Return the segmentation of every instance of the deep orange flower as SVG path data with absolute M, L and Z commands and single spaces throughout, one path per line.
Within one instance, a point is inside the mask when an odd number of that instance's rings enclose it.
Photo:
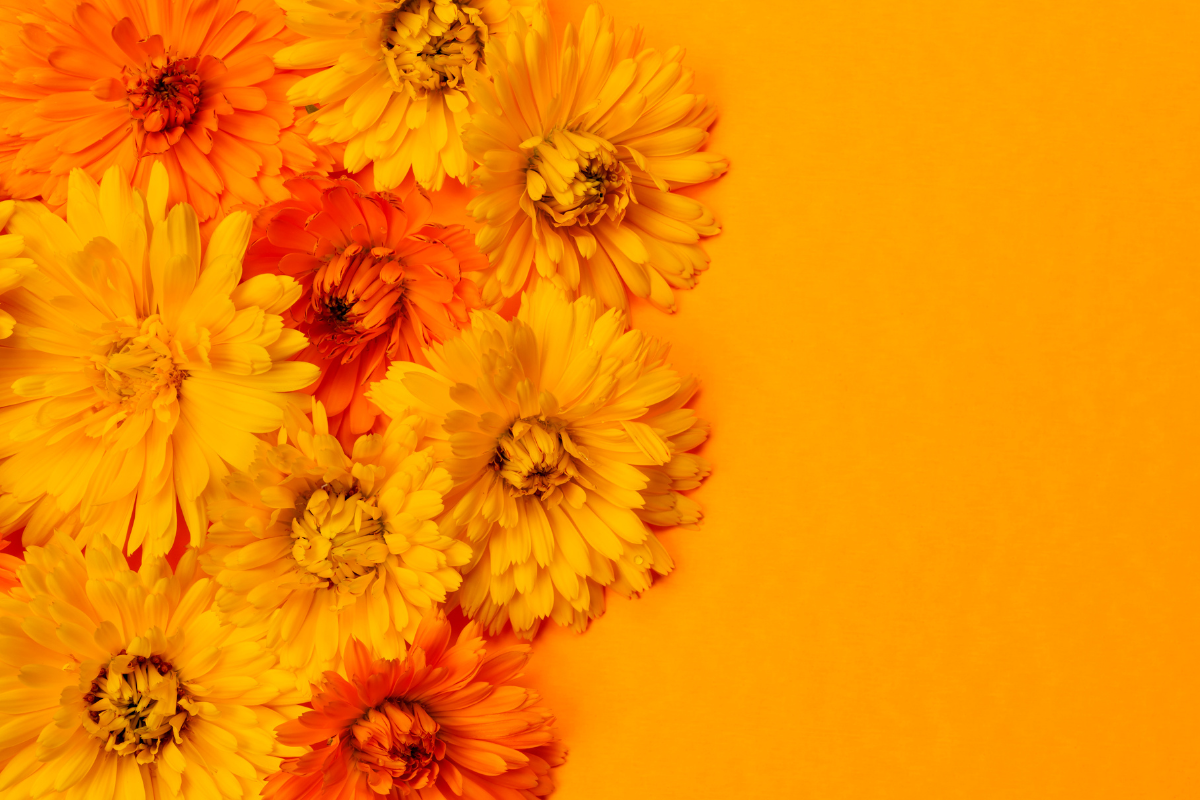
M 78 166 L 97 180 L 110 165 L 118 164 L 144 193 L 152 164 L 162 161 L 170 175 L 170 204 L 191 203 L 201 223 L 238 204 L 258 205 L 287 198 L 283 180 L 300 171 L 329 168 L 328 154 L 311 146 L 292 128 L 298 111 L 285 99 L 289 88 L 301 75 L 276 71 L 270 56 L 297 37 L 284 27 L 284 15 L 271 0 L 88 0 L 82 3 L 17 0 L 7 21 L 0 21 L 0 195 L 21 199 L 41 197 L 53 207 L 65 203 L 68 172 Z
M 471 233 L 461 225 L 443 226 L 429 222 L 431 204 L 419 189 L 400 195 L 365 191 L 355 180 L 304 176 L 286 182 L 292 198 L 267 208 L 259 215 L 258 226 L 265 234 L 250 247 L 245 261 L 247 273 L 278 272 L 295 277 L 304 292 L 290 312 L 292 324 L 307 335 L 311 346 L 296 357 L 320 365 L 323 374 L 313 389 L 329 415 L 330 429 L 350 450 L 356 437 L 371 430 L 381 412 L 362 395 L 368 383 L 383 378 L 388 364 L 397 359 L 425 363 L 422 348 L 451 337 L 468 321 L 468 312 L 481 304 L 475 283 L 463 274 L 485 269 L 489 263 L 474 243 Z
M 563 762 L 566 753 L 553 728 L 554 719 L 548 710 L 536 705 L 540 697 L 526 689 L 505 683 L 518 674 L 528 659 L 528 645 L 514 645 L 486 652 L 476 624 L 468 624 L 451 646 L 451 626 L 443 617 L 426 616 L 405 660 L 374 659 L 358 639 L 347 644 L 343 665 L 347 679 L 334 672 L 325 673 L 325 685 L 312 701 L 313 710 L 277 728 L 280 743 L 313 746 L 313 752 L 283 761 L 282 772 L 270 777 L 262 795 L 268 800 L 376 800 L 381 797 L 427 800 L 467 797 L 477 800 L 532 800 L 554 791 L 549 769 Z

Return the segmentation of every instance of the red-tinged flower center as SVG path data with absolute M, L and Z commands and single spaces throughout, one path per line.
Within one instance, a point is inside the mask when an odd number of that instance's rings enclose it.
M 132 117 L 140 122 L 140 145 L 152 147 L 160 143 L 157 136 L 145 137 L 145 134 L 161 134 L 167 147 L 176 144 L 185 132 L 185 127 L 192 119 L 200 102 L 201 80 L 197 75 L 199 58 L 175 59 L 164 55 L 156 58 L 141 69 L 124 68 L 123 77 Z M 162 152 L 155 148 L 148 152 Z
M 403 787 L 402 795 L 407 797 L 410 791 L 430 786 L 437 780 L 440 760 L 445 756 L 446 746 L 437 736 L 439 726 L 420 705 L 397 699 L 389 699 L 376 708 L 371 708 L 351 726 L 352 744 L 357 752 L 356 767 L 367 775 L 368 786 L 377 794 L 388 794 L 396 783 Z
M 342 358 L 343 363 L 352 360 L 366 344 L 378 337 L 393 332 L 404 313 L 402 301 L 406 288 L 405 271 L 403 262 L 388 247 L 373 247 L 366 249 L 358 244 L 351 244 L 340 252 L 332 254 L 314 276 L 311 300 L 298 326 L 320 350 L 326 359 Z

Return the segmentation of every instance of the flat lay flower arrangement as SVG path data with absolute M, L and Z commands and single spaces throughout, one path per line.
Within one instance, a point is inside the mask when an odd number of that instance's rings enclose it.
M 606 591 L 636 596 L 674 565 L 656 530 L 700 524 L 703 510 L 688 494 L 711 470 L 698 450 L 709 428 L 689 407 L 699 381 L 672 368 L 667 344 L 629 327 L 630 298 L 668 314 L 709 265 L 701 240 L 719 232 L 711 209 L 676 190 L 721 176 L 728 161 L 703 149 L 717 112 L 695 85 L 680 48 L 656 49 L 593 5 L 580 20 L 552 20 L 545 5 L 512 0 L 12 0 L 0 12 L 0 525 L 0 765 L 3 798 L 391 798 L 508 800 L 549 796 L 566 753 L 551 710 L 518 679 L 545 623 L 583 631 L 604 612 Z M 467 187 L 469 226 L 438 219 L 432 200 L 451 181 Z

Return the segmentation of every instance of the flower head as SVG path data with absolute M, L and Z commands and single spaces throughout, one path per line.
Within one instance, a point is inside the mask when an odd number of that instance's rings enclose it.
M 371 643 L 376 651 L 390 658 L 403 655 L 406 641 L 411 641 L 423 616 L 462 583 L 457 568 L 470 560 L 470 547 L 441 531 L 433 520 L 442 510 L 442 497 L 451 486 L 448 473 L 435 466 L 429 451 L 414 452 L 421 423 L 416 417 L 394 420 L 383 435 L 371 434 L 358 438 L 349 457 L 329 431 L 321 404 L 313 401 L 313 421 L 295 413 L 274 447 L 260 442 L 254 463 L 226 479 L 231 497 L 215 505 L 205 566 L 221 585 L 216 606 L 229 621 L 248 628 L 267 622 L 266 643 L 280 654 L 281 665 L 300 669 L 313 678 L 336 664 L 343 645 L 353 635 Z
M 274 59 L 282 67 L 320 70 L 294 85 L 287 96 L 295 105 L 317 104 L 311 138 L 318 143 L 346 143 L 344 166 L 355 173 L 374 161 L 377 187 L 396 188 L 411 170 L 420 185 L 438 190 L 447 175 L 465 181 L 471 168 L 458 133 L 469 117 L 473 103 L 466 79 L 485 70 L 485 46 L 505 30 L 510 11 L 510 0 L 279 0 L 287 15 L 290 28 L 307 38 L 280 51 Z
M 177 498 L 196 545 L 207 526 L 204 503 L 218 494 L 229 467 L 244 468 L 252 461 L 258 434 L 279 428 L 294 391 L 310 384 L 319 372 L 315 365 L 285 361 L 307 344 L 302 334 L 284 328 L 280 315 L 299 295 L 300 287 L 289 277 L 262 275 L 238 284 L 252 220 L 242 211 L 226 216 L 202 248 L 196 216 L 187 204 L 166 211 L 167 175 L 160 165 L 151 180 L 148 200 L 131 190 L 119 168 L 110 168 L 99 186 L 80 169 L 72 172 L 66 222 L 37 202 L 16 202 L 8 228 L 23 238 L 23 255 L 37 264 L 21 287 L 5 295 L 5 306 L 17 321 L 13 336 L 0 340 L 0 487 L 12 497 L 0 500 L 0 525 L 26 524 L 25 543 L 38 544 L 69 517 L 85 544 L 99 531 L 122 542 L 136 508 L 128 545 L 131 553 L 144 543 L 152 553 L 168 553 L 175 536 Z
M 671 190 L 716 178 L 728 168 L 725 158 L 699 150 L 717 114 L 703 95 L 691 94 L 692 72 L 682 66 L 683 51 L 676 47 L 664 53 L 643 46 L 641 29 L 616 33 L 612 19 L 591 5 L 579 30 L 569 25 L 561 46 L 556 45 L 544 8 L 534 15 L 531 28 L 516 16 L 514 36 L 487 49 L 493 82 L 467 81 L 481 107 L 462 134 L 469 155 L 481 164 L 474 177 L 482 191 L 467 207 L 483 226 L 477 240 L 495 268 L 482 288 L 486 303 L 515 295 L 526 285 L 531 264 L 562 288 L 597 297 L 608 307 L 626 307 L 626 290 L 665 310 L 674 311 L 673 288 L 691 288 L 709 262 L 698 239 L 719 232 L 710 211 L 701 203 Z
M 411 410 L 430 419 L 426 435 L 456 484 L 446 503 L 476 552 L 457 597 L 465 612 L 495 632 L 507 622 L 521 635 L 531 635 L 545 617 L 580 630 L 603 610 L 603 586 L 628 594 L 648 589 L 652 571 L 665 575 L 672 560 L 646 525 L 694 525 L 701 519 L 698 505 L 678 492 L 696 487 L 709 471 L 705 460 L 687 452 L 703 442 L 708 427 L 682 406 L 695 391 L 696 382 L 679 374 L 666 362 L 667 346 L 626 327 L 624 314 L 615 308 L 599 316 L 595 299 L 585 297 L 572 302 L 546 283 L 525 296 L 517 318 L 509 322 L 488 311 L 473 312 L 471 328 L 426 352 L 433 368 L 395 361 L 385 380 L 372 387 L 371 396 L 387 414 L 399 415 Z
M 373 429 L 379 411 L 363 395 L 368 383 L 381 379 L 390 361 L 420 359 L 422 347 L 452 336 L 468 319 L 468 311 L 480 305 L 478 290 L 469 275 L 488 266 L 469 233 L 462 225 L 443 226 L 430 222 L 431 205 L 425 194 L 415 190 L 403 196 L 365 191 L 353 180 L 300 177 L 287 182 L 293 198 L 265 209 L 258 217 L 265 234 L 249 248 L 246 261 L 248 272 L 280 272 L 294 277 L 304 290 L 290 313 L 290 323 L 307 336 L 311 346 L 297 357 L 318 364 L 323 372 L 314 394 L 324 404 L 332 429 L 349 449 L 358 436 Z
M 468 625 L 451 645 L 451 627 L 443 617 L 431 616 L 423 621 L 407 657 L 402 660 L 372 659 L 369 649 L 355 639 L 346 645 L 343 675 L 327 671 L 323 687 L 312 700 L 313 710 L 279 727 L 279 740 L 285 744 L 314 746 L 311 753 L 284 761 L 282 772 L 270 778 L 263 797 L 269 800 L 313 800 L 330 797 L 364 800 L 379 798 L 426 800 L 464 796 L 481 800 L 532 800 L 552 793 L 551 769 L 564 761 L 565 751 L 553 728 L 554 719 L 547 709 L 537 706 L 540 697 L 526 689 L 509 684 L 528 660 L 529 647 L 520 645 L 486 651 L 476 625 Z
M 287 90 L 300 76 L 276 71 L 269 57 L 294 36 L 285 30 L 283 13 L 269 0 L 90 0 L 84 3 L 23 3 L 19 21 L 0 25 L 0 192 L 22 199 L 41 197 L 53 207 L 66 203 L 69 172 L 78 167 L 97 180 L 110 166 L 118 165 L 140 190 L 148 188 L 152 166 L 161 162 L 170 176 L 170 203 L 190 203 L 202 222 L 243 203 L 259 205 L 288 196 L 281 183 L 290 174 L 331 165 L 326 154 L 310 146 L 292 127 L 298 111 L 286 100 Z
M 162 558 L 147 558 L 136 573 L 106 537 L 98 537 L 82 556 L 76 542 L 58 534 L 44 547 L 31 547 L 19 572 L 20 586 L 0 599 L 0 623 L 7 638 L 0 662 L 0 760 L 8 764 L 0 774 L 0 791 L 6 797 L 256 797 L 264 777 L 277 769 L 279 758 L 298 752 L 275 742 L 271 728 L 299 715 L 309 687 L 290 672 L 277 669 L 275 655 L 231 626 L 222 626 L 210 606 L 214 587 L 209 579 L 195 579 L 194 552 L 184 556 L 174 574 Z

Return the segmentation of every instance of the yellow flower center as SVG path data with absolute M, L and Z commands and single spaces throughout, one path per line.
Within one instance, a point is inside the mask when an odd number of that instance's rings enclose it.
M 124 756 L 134 756 L 139 764 L 153 763 L 168 738 L 180 745 L 188 719 L 196 710 L 192 696 L 180 685 L 177 670 L 159 655 L 147 657 L 128 655 L 123 651 L 101 668 L 84 699 L 88 709 L 84 727 L 90 734 L 103 741 L 105 750 Z
M 611 144 L 568 131 L 555 131 L 544 138 L 524 143 L 521 147 L 531 154 L 526 174 L 527 193 L 536 206 L 557 226 L 594 225 L 607 217 L 618 223 L 622 220 L 629 202 L 634 199 L 632 192 L 632 178 L 629 168 L 616 157 Z
M 139 321 L 123 319 L 106 325 L 108 334 L 95 341 L 102 352 L 90 358 L 96 370 L 96 389 L 105 404 L 118 407 L 120 413 L 108 418 L 113 425 L 132 414 L 153 410 L 160 418 L 165 419 L 171 406 L 177 402 L 179 390 L 188 373 L 176 366 L 177 356 L 170 347 L 171 337 L 158 314 Z
M 407 0 L 398 4 L 385 24 L 382 44 L 385 62 L 395 83 L 426 91 L 455 88 L 463 84 L 463 71 L 482 61 L 488 34 L 488 28 L 479 9 L 462 0 Z
M 389 554 L 384 535 L 382 512 L 373 496 L 365 496 L 357 486 L 345 487 L 336 482 L 314 490 L 307 498 L 301 497 L 297 504 L 297 516 L 292 520 L 293 556 L 299 567 L 336 588 L 348 603 L 365 592 Z
M 543 497 L 554 492 L 556 488 L 577 476 L 572 457 L 564 445 L 561 431 L 542 417 L 520 418 L 500 437 L 491 464 L 518 495 L 536 495 Z

